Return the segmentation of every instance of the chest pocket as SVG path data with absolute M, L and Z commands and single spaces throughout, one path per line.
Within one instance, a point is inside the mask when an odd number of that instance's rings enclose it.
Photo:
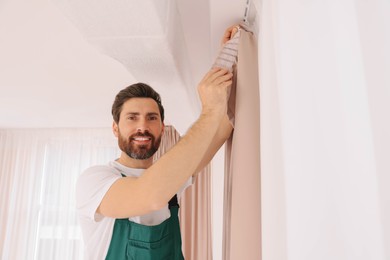
M 127 219 L 115 219 L 114 229 L 109 249 L 105 260 L 184 260 L 181 248 L 181 238 L 179 221 L 178 216 L 178 212 L 179 206 L 177 202 L 177 197 L 176 195 L 169 201 L 169 207 L 171 216 L 159 225 L 151 226 L 146 226 L 130 221 Z
M 142 241 L 146 239 L 139 240 L 141 238 L 135 239 L 128 239 L 127 255 L 128 259 L 154 259 L 169 260 L 174 259 L 175 247 L 175 239 L 174 235 L 169 227 L 173 223 L 169 223 L 172 219 L 168 219 L 161 224 L 157 226 L 152 227 L 154 233 L 149 237 L 149 241 Z M 141 231 L 144 235 L 149 233 L 149 231 Z

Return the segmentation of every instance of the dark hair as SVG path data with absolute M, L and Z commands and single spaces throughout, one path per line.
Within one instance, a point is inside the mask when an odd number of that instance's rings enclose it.
M 164 109 L 162 105 L 160 96 L 153 88 L 148 85 L 144 83 L 137 83 L 129 86 L 121 90 L 116 96 L 114 102 L 112 106 L 112 115 L 115 122 L 119 124 L 120 115 L 124 103 L 128 100 L 132 98 L 152 98 L 157 104 L 159 109 L 162 123 L 164 120 Z

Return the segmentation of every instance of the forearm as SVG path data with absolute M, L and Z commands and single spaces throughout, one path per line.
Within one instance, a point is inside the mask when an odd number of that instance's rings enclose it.
M 225 115 L 220 124 L 216 134 L 213 139 L 211 144 L 209 148 L 204 156 L 195 173 L 196 174 L 204 169 L 205 166 L 212 160 L 216 153 L 231 135 L 233 128 L 229 120 L 227 115 Z
M 140 184 L 144 183 L 145 187 L 150 191 L 151 201 L 154 201 L 156 208 L 164 206 L 171 197 L 178 191 L 185 181 L 208 163 L 206 157 L 211 159 L 212 155 L 205 156 L 210 153 L 210 147 L 216 148 L 215 137 L 219 134 L 221 123 L 224 117 L 216 113 L 209 113 L 200 115 L 200 117 L 189 130 L 185 136 L 167 153 L 163 156 L 152 166 L 144 173 L 142 177 L 138 180 Z

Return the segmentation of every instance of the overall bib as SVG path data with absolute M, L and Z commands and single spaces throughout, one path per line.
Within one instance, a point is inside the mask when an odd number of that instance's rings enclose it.
M 146 226 L 130 221 L 128 218 L 115 220 L 113 233 L 106 259 L 107 260 L 184 260 L 181 248 L 181 236 L 178 215 L 179 206 L 176 194 L 169 202 L 169 208 L 171 216 L 160 224 L 153 226 Z

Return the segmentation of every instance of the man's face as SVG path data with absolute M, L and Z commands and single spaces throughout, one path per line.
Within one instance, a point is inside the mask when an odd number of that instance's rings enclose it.
M 118 144 L 121 150 L 126 153 L 130 158 L 143 160 L 148 159 L 158 150 L 160 144 L 164 126 L 161 120 L 159 109 L 157 104 L 152 98 L 132 98 L 124 102 L 118 125 L 114 123 L 113 127 L 114 133 L 118 138 Z

